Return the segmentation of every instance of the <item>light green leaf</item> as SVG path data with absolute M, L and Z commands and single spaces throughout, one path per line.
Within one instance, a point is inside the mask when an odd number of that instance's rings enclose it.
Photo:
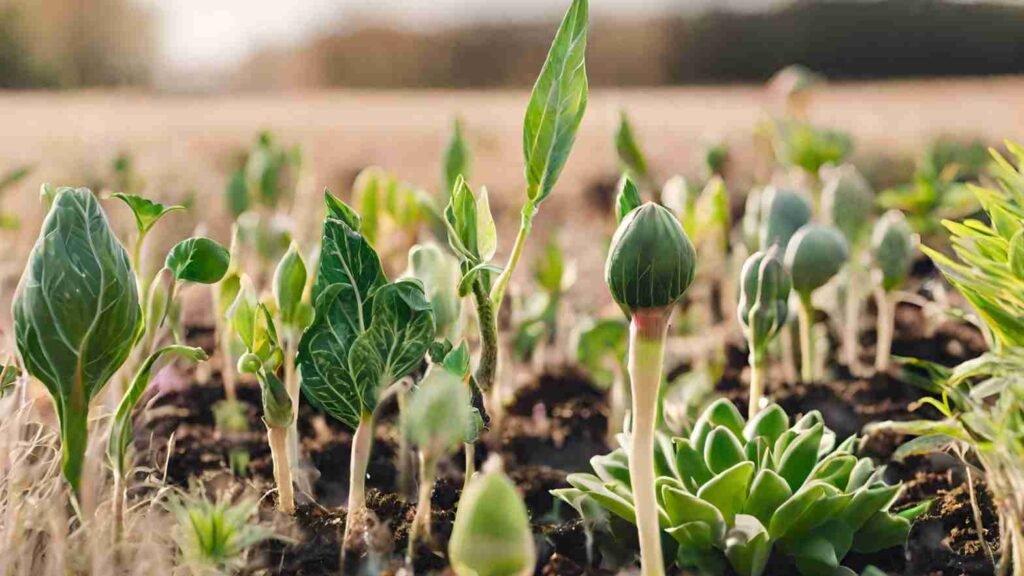
M 767 525 L 778 508 L 791 497 L 792 491 L 784 479 L 772 470 L 762 469 L 758 473 L 752 484 L 749 496 L 744 507 L 743 512 L 758 519 L 762 524 Z
M 469 149 L 463 137 L 461 121 L 457 118 L 453 121 L 453 130 L 444 153 L 443 168 L 443 184 L 445 197 L 450 197 L 454 189 L 457 178 L 461 175 L 464 179 L 469 179 Z
M 273 293 L 280 318 L 284 325 L 301 329 L 301 316 L 300 307 L 307 280 L 307 270 L 297 245 L 293 243 L 276 268 L 273 283 Z
M 910 520 L 885 512 L 878 512 L 867 521 L 861 529 L 855 535 L 852 549 L 857 552 L 866 554 L 905 544 L 910 531 L 911 525 Z
M 628 176 L 623 176 L 620 180 L 617 193 L 615 210 L 616 222 L 620 223 L 627 214 L 642 204 L 642 199 L 635 183 Z
M 737 515 L 735 524 L 726 535 L 724 550 L 730 564 L 739 576 L 761 576 L 767 564 L 771 550 L 771 543 L 766 529 L 758 519 L 748 515 Z
M 187 281 L 205 284 L 213 284 L 218 282 L 223 278 L 229 267 L 230 257 L 229 251 L 216 242 L 207 238 L 197 237 L 184 240 L 175 245 L 168 254 L 164 265 L 170 269 L 177 281 Z
M 704 459 L 712 473 L 720 473 L 745 460 L 744 448 L 734 434 L 727 428 L 723 426 L 717 426 L 708 437 L 704 449 Z
M 741 462 L 713 478 L 701 487 L 697 494 L 698 497 L 714 505 L 724 516 L 728 524 L 732 524 L 736 515 L 742 511 L 747 499 L 749 486 L 755 469 L 754 463 L 748 462 Z
M 167 206 L 157 203 L 138 195 L 118 192 L 111 196 L 124 202 L 132 212 L 136 222 L 138 231 L 140 235 L 146 235 L 160 219 L 172 212 L 185 210 L 185 206 L 177 205 Z
M 645 180 L 649 177 L 646 160 L 637 142 L 625 111 L 620 111 L 620 121 L 615 134 L 615 146 L 619 161 L 624 170 L 628 172 L 630 176 L 638 180 Z

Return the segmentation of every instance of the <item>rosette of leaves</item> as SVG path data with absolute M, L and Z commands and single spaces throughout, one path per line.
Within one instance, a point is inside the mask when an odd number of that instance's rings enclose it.
M 576 281 L 576 271 L 573 263 L 565 261 L 565 256 L 557 241 L 552 239 L 536 262 L 532 270 L 535 283 L 539 290 L 526 299 L 520 320 L 517 324 L 513 340 L 513 353 L 519 361 L 528 361 L 544 355 L 536 354 L 551 347 L 557 348 L 560 307 L 563 296 Z
M 254 500 L 245 500 L 234 503 L 222 498 L 213 502 L 203 495 L 185 495 L 172 498 L 166 505 L 176 521 L 172 535 L 185 563 L 193 574 L 199 575 L 236 573 L 245 569 L 249 550 L 260 543 L 275 537 L 272 529 L 261 524 L 258 517 L 259 503 Z
M 328 217 L 324 220 L 321 254 L 312 293 L 315 317 L 302 335 L 297 358 L 303 394 L 311 403 L 355 430 L 352 452 L 349 503 L 349 515 L 365 510 L 365 478 L 371 444 L 374 412 L 381 397 L 390 387 L 413 371 L 422 361 L 436 332 L 432 309 L 421 284 L 413 279 L 388 282 L 377 253 L 362 234 L 360 218 L 350 207 L 327 193 Z
M 756 252 L 747 259 L 741 271 L 741 287 L 737 315 L 748 343 L 751 372 L 748 415 L 755 415 L 760 408 L 764 388 L 768 345 L 785 325 L 788 317 L 788 303 L 791 286 L 789 274 L 779 259 L 777 246 L 766 251 Z
M 13 306 L 14 332 L 19 354 L 28 373 L 43 383 L 51 394 L 60 423 L 63 474 L 75 493 L 79 490 L 88 433 L 89 404 L 127 359 L 143 329 L 142 309 L 128 254 L 115 236 L 95 196 L 87 189 L 60 188 L 56 190 L 53 200 L 16 291 Z
M 727 564 L 738 576 L 758 576 L 763 573 L 773 548 L 789 559 L 801 576 L 826 576 L 855 575 L 840 564 L 849 551 L 869 553 L 905 544 L 913 519 L 927 508 L 924 504 L 896 513 L 889 511 L 900 490 L 900 485 L 887 485 L 882 479 L 883 469 L 855 454 L 856 436 L 836 445 L 835 435 L 823 424 L 820 414 L 812 412 L 792 423 L 780 406 L 771 405 L 746 422 L 730 402 L 721 399 L 708 406 L 687 437 L 671 438 L 660 434 L 653 450 L 658 474 L 656 481 L 659 529 L 671 539 L 676 565 L 706 574 L 722 574 Z M 630 453 L 621 447 L 609 454 L 591 459 L 595 474 L 572 474 L 567 478 L 572 488 L 557 490 L 552 493 L 580 510 L 591 502 L 620 518 L 635 523 L 636 511 L 631 495 Z
M 885 213 L 876 224 L 872 237 L 872 253 L 875 265 L 877 286 L 876 291 L 878 330 L 875 365 L 876 370 L 883 371 L 888 367 L 894 328 L 895 304 L 893 293 L 902 286 L 910 272 L 916 242 L 915 236 L 902 212 L 891 210 Z
M 815 311 L 812 299 L 814 292 L 829 282 L 844 267 L 849 255 L 849 249 L 845 238 L 835 227 L 810 224 L 801 228 L 791 239 L 785 254 L 785 263 L 790 273 L 793 291 L 797 294 L 800 305 L 799 311 L 801 355 L 801 377 L 804 382 L 812 382 L 815 377 L 815 351 L 816 346 L 813 336 Z

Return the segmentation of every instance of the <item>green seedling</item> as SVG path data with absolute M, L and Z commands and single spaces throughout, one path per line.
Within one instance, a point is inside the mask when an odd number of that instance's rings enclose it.
M 435 338 L 455 341 L 460 338 L 462 329 L 460 320 L 462 311 L 461 302 L 457 289 L 459 278 L 459 263 L 454 257 L 435 244 L 415 245 L 409 252 L 406 276 L 414 278 L 420 281 L 434 311 L 436 331 Z
M 619 164 L 622 172 L 635 182 L 640 182 L 654 189 L 654 180 L 649 171 L 646 159 L 638 144 L 626 112 L 623 109 L 620 113 L 620 120 L 614 136 L 614 141 Z
M 741 287 L 737 314 L 748 344 L 751 373 L 748 415 L 753 418 L 760 410 L 763 397 L 769 344 L 785 325 L 788 317 L 788 303 L 791 286 L 789 274 L 779 259 L 777 247 L 772 247 L 766 251 L 753 254 L 745 262 L 741 272 Z
M 117 192 L 111 196 L 118 199 L 126 204 L 133 214 L 136 224 L 136 235 L 130 247 L 130 264 L 135 271 L 140 297 L 144 302 L 143 309 L 149 309 L 145 302 L 153 277 L 144 274 L 142 258 L 145 241 L 153 227 L 168 214 L 186 209 L 181 205 L 172 205 L 168 206 L 154 202 L 139 195 L 122 192 Z
M 785 253 L 785 263 L 790 272 L 793 290 L 798 297 L 800 305 L 799 309 L 801 356 L 801 377 L 804 382 L 812 382 L 815 378 L 815 342 L 813 336 L 815 310 L 812 300 L 813 293 L 831 280 L 840 270 L 848 259 L 849 249 L 844 236 L 834 227 L 811 224 L 803 227 L 793 236 Z
M 212 285 L 215 314 L 215 322 L 219 352 L 221 357 L 221 375 L 225 391 L 225 402 L 231 404 L 237 404 L 237 385 L 233 349 L 234 336 L 227 319 L 228 310 L 237 298 L 241 285 L 240 254 L 239 232 L 236 224 L 232 229 L 232 238 L 229 253 L 229 266 L 220 282 Z
M 195 576 L 207 576 L 211 574 L 232 574 L 243 570 L 247 562 L 247 552 L 261 542 L 274 538 L 274 532 L 269 528 L 261 525 L 257 516 L 259 504 L 253 500 L 244 500 L 234 504 L 222 498 L 212 502 L 204 496 L 184 496 L 172 498 L 165 506 L 172 513 L 176 521 L 173 531 L 173 537 L 185 564 Z
M 401 181 L 395 176 L 376 167 L 371 167 L 362 171 L 354 182 L 352 193 L 353 203 L 362 220 L 362 233 L 378 252 L 386 265 L 400 255 L 404 263 L 405 254 L 415 242 L 421 227 L 436 217 L 432 212 L 436 210 L 433 199 L 425 191 Z
M 297 245 L 293 244 L 279 262 L 274 275 L 272 287 L 276 312 L 276 323 L 280 328 L 280 340 L 284 355 L 284 384 L 291 402 L 293 414 L 288 430 L 288 440 L 287 449 L 288 463 L 294 477 L 298 474 L 299 454 L 298 417 L 300 384 L 296 364 L 296 359 L 299 340 L 304 329 L 312 320 L 312 306 L 304 299 L 307 283 L 307 268 Z
M 658 533 L 669 536 L 675 550 L 675 562 L 681 569 L 694 569 L 703 574 L 723 574 L 728 568 L 740 576 L 761 576 L 773 550 L 793 560 L 800 576 L 829 576 L 855 574 L 840 565 L 850 551 L 870 553 L 905 544 L 913 520 L 927 509 L 926 504 L 895 513 L 889 508 L 900 492 L 900 485 L 888 485 L 882 480 L 883 470 L 856 454 L 857 437 L 851 437 L 836 447 L 836 439 L 815 410 L 790 425 L 789 417 L 778 405 L 771 405 L 746 422 L 730 402 L 720 399 L 707 407 L 687 437 L 670 438 L 660 434 L 650 450 L 658 467 L 658 477 L 650 482 L 657 495 Z M 572 474 L 567 478 L 572 487 L 552 492 L 572 505 L 588 499 L 617 517 L 636 523 L 641 511 L 633 497 L 639 481 L 629 466 L 638 453 L 621 447 L 610 454 L 591 459 L 595 474 Z
M 551 348 L 557 349 L 562 298 L 576 281 L 576 270 L 572 263 L 567 263 L 558 242 L 552 239 L 536 262 L 532 271 L 535 284 L 540 289 L 525 301 L 523 317 L 517 322 L 513 343 L 513 353 L 520 362 L 547 357 L 539 353 Z
M 327 193 L 328 215 L 323 224 L 322 251 L 312 293 L 314 320 L 301 337 L 297 358 L 304 396 L 314 405 L 355 430 L 350 467 L 349 520 L 345 532 L 351 532 L 354 518 L 365 514 L 365 479 L 372 441 L 374 412 L 382 396 L 420 365 L 436 332 L 432 309 L 421 284 L 413 279 L 388 282 L 377 253 L 362 234 L 360 218 L 351 208 Z
M 466 441 L 467 423 L 471 418 L 470 391 L 457 371 L 452 371 L 443 364 L 435 364 L 430 367 L 420 383 L 412 392 L 401 414 L 403 435 L 419 449 L 419 489 L 417 506 L 410 532 L 407 559 L 411 566 L 415 548 L 420 539 L 430 538 L 431 500 L 439 461 L 455 452 Z M 459 354 L 465 361 L 465 372 L 468 376 L 468 350 L 463 347 Z
M 646 576 L 664 574 L 654 484 L 653 445 L 660 385 L 662 380 L 665 342 L 672 310 L 691 284 L 696 270 L 696 255 L 693 247 L 675 216 L 665 208 L 651 202 L 632 209 L 621 221 L 613 238 L 605 269 L 605 278 L 613 297 L 630 320 L 629 369 L 632 393 L 632 428 L 630 432 L 630 451 L 635 457 L 628 463 L 634 480 L 633 488 L 642 562 L 642 573 Z
M 724 178 L 730 164 L 730 151 L 727 144 L 723 142 L 717 142 L 704 147 L 702 151 L 702 158 L 705 171 L 708 179 L 715 177 Z
M 536 560 L 536 551 L 526 507 L 515 486 L 503 472 L 500 459 L 495 455 L 485 464 L 483 472 L 472 480 L 460 501 L 448 546 L 448 553 L 452 568 L 458 576 L 526 576 L 534 572 Z
M 285 385 L 278 376 L 277 372 L 284 360 L 284 354 L 274 321 L 266 305 L 258 301 L 252 281 L 244 274 L 241 279 L 241 288 L 227 315 L 233 330 L 243 343 L 247 351 L 238 361 L 238 372 L 255 376 L 260 383 L 263 409 L 263 420 L 267 428 L 273 463 L 274 478 L 278 488 L 278 510 L 289 514 L 294 512 L 294 494 L 292 480 L 292 469 L 288 446 L 288 432 L 295 418 L 294 403 Z
M 576 359 L 578 364 L 587 369 L 598 385 L 609 392 L 608 438 L 612 439 L 616 433 L 621 431 L 626 412 L 629 392 L 626 361 L 629 339 L 629 329 L 627 324 L 620 319 L 601 319 L 584 322 L 580 327 L 576 339 Z
M 800 168 L 815 179 L 823 166 L 830 164 L 839 165 L 849 157 L 852 151 L 852 142 L 848 134 L 840 131 L 822 129 L 801 121 L 785 121 L 778 125 L 775 133 L 774 146 L 776 158 L 782 163 Z
M 874 211 L 875 194 L 870 185 L 853 165 L 845 164 L 836 168 L 823 169 L 822 210 L 828 222 L 837 228 L 844 236 L 850 249 L 850 256 L 843 283 L 844 313 L 844 328 L 842 336 L 841 356 L 845 364 L 855 371 L 858 366 L 858 328 L 863 299 L 859 289 L 863 279 L 864 255 Z
M 457 117 L 453 122 L 451 135 L 444 152 L 442 166 L 442 189 L 445 196 L 450 195 L 455 188 L 455 182 L 460 175 L 465 179 L 469 179 L 470 175 L 471 158 L 469 148 L 463 136 L 462 121 Z
M 489 262 L 496 246 L 496 234 L 490 235 L 488 223 L 493 226 L 485 194 L 481 194 L 482 208 L 464 183 L 456 182 L 445 216 L 448 227 L 449 242 L 462 262 L 463 276 L 461 293 L 474 293 L 481 334 L 481 354 L 476 376 L 479 386 L 486 392 L 493 391 L 498 367 L 497 313 L 503 302 L 510 280 L 521 258 L 536 215 L 542 202 L 551 194 L 572 149 L 587 103 L 588 86 L 585 67 L 585 56 L 589 9 L 587 0 L 573 0 L 562 21 L 531 93 L 523 124 L 523 144 L 526 184 L 526 199 L 521 210 L 520 226 L 504 269 L 495 269 Z M 500 270 L 492 285 L 489 272 Z
M 884 371 L 888 368 L 894 328 L 895 304 L 893 293 L 903 285 L 910 273 L 915 245 L 915 237 L 904 215 L 896 210 L 890 210 L 884 214 L 876 224 L 872 236 L 872 250 L 875 267 L 876 283 L 877 320 L 878 326 L 875 365 L 876 370 Z

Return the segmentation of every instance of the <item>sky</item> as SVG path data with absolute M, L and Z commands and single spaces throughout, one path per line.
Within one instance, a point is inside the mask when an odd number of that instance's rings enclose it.
M 263 46 L 295 44 L 323 30 L 339 30 L 358 22 L 375 21 L 422 29 L 436 28 L 478 21 L 507 21 L 541 19 L 557 19 L 567 6 L 568 1 L 548 0 L 138 0 L 151 5 L 159 20 L 159 58 L 163 69 L 173 71 L 208 71 L 233 67 Z M 594 16 L 632 14 L 640 17 L 710 7 L 749 10 L 780 4 L 786 0 L 591 0 L 591 11 Z

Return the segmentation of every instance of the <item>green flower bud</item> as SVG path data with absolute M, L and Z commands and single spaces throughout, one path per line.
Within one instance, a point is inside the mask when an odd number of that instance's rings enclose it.
M 296 244 L 293 242 L 288 250 L 277 266 L 274 277 L 273 286 L 273 293 L 282 323 L 286 326 L 297 328 L 302 328 L 299 324 L 301 314 L 300 307 L 307 280 L 307 269 Z
M 238 359 L 237 368 L 240 373 L 247 374 L 257 374 L 262 369 L 263 365 L 262 361 L 256 354 L 250 353 L 245 353 Z
M 872 236 L 872 251 L 881 279 L 883 290 L 890 291 L 902 285 L 910 271 L 915 243 L 914 234 L 902 212 L 894 209 L 888 211 L 879 219 L 874 228 Z
M 293 416 L 292 402 L 285 387 L 279 378 L 272 371 L 261 370 L 258 374 L 261 387 L 264 413 L 263 419 L 267 426 L 274 428 L 285 428 L 291 425 Z
M 759 247 L 764 248 L 777 244 L 781 252 L 786 253 L 789 241 L 798 230 L 810 222 L 811 216 L 811 206 L 809 202 L 802 194 L 788 190 L 768 187 L 761 194 Z
M 793 235 L 785 255 L 785 263 L 791 274 L 793 288 L 801 295 L 808 295 L 825 284 L 838 273 L 847 260 L 849 252 L 847 242 L 841 233 L 834 226 L 808 225 L 803 227 Z
M 738 308 L 738 316 L 751 348 L 757 347 L 763 349 L 785 324 L 788 314 L 788 302 L 791 286 L 789 274 L 778 257 L 778 249 L 774 246 L 767 251 L 760 251 L 750 256 L 745 262 L 741 272 L 741 289 Z
M 664 207 L 651 203 L 646 203 L 628 214 L 621 222 L 613 237 L 605 270 L 605 278 L 614 299 L 628 314 L 645 309 L 668 308 L 680 299 L 689 287 L 694 277 L 696 266 L 696 255 L 692 244 L 676 218 Z
M 822 193 L 822 209 L 833 225 L 841 231 L 851 246 L 857 246 L 866 235 L 869 228 L 874 207 L 875 195 L 869 183 L 853 165 L 845 164 L 835 168 L 823 169 L 825 181 Z
M 460 500 L 448 548 L 452 568 L 458 576 L 524 576 L 533 573 L 536 556 L 535 547 L 526 508 L 514 485 L 501 470 L 500 459 L 493 457 L 484 467 L 484 472 L 472 480 Z

